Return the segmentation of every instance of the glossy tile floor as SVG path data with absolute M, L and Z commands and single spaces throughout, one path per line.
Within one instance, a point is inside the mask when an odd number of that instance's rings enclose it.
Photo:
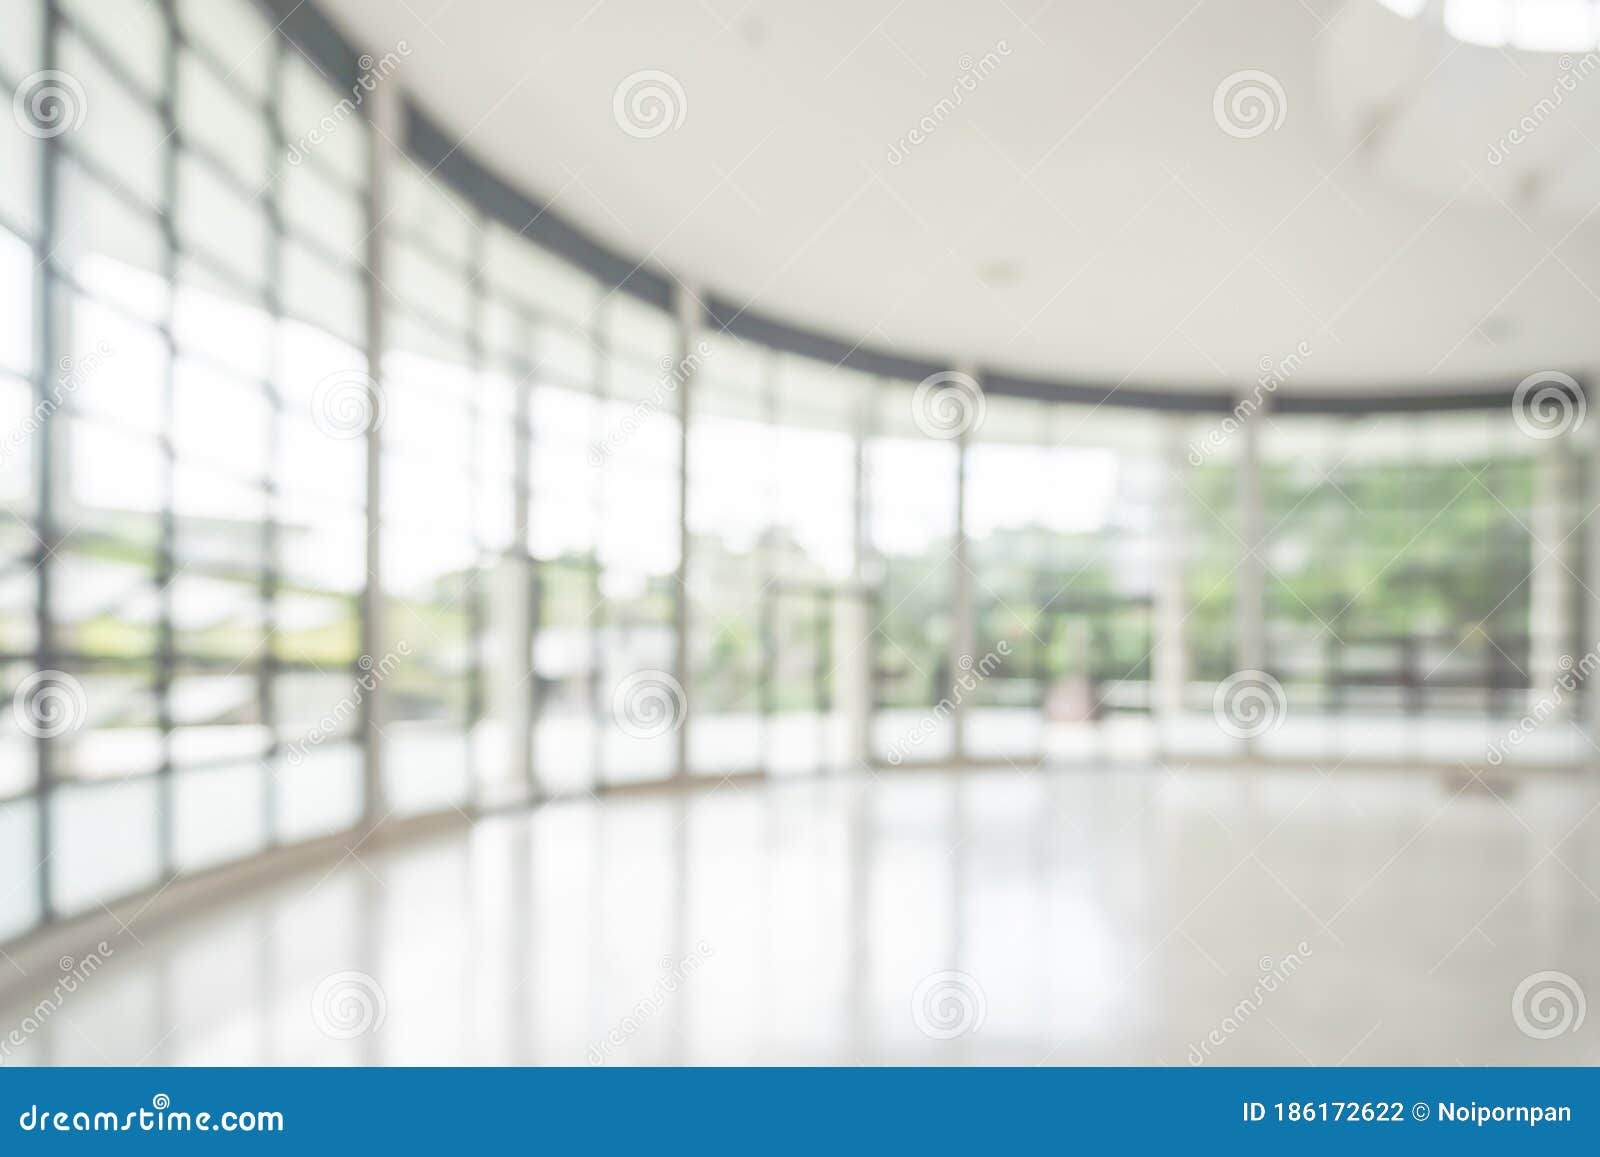
M 404 844 L 359 848 L 338 863 L 243 894 L 218 909 L 120 935 L 100 968 L 38 1014 L 57 977 L 37 978 L 0 1008 L 0 1032 L 23 1028 L 6 1064 L 502 1063 L 1527 1064 L 1600 1062 L 1600 1012 L 1578 1022 L 1585 994 L 1600 996 L 1600 781 L 1587 776 L 1524 773 L 1512 788 L 1409 772 L 1147 769 L 1091 771 L 924 771 L 554 803 Z

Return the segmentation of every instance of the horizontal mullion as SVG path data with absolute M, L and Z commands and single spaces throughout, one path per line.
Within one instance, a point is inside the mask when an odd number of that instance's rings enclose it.
M 101 39 L 98 31 L 85 24 L 71 11 L 57 5 L 57 11 L 63 24 L 113 78 L 148 110 L 167 120 L 169 124 L 170 99 L 150 94 L 142 81 L 131 72 L 118 54 L 110 50 Z

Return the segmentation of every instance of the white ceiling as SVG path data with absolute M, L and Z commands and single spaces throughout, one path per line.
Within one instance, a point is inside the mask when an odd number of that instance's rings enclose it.
M 650 0 L 321 0 L 357 46 L 380 55 L 404 39 L 411 50 L 393 77 L 484 162 L 626 252 L 649 258 L 686 282 L 845 338 L 913 354 L 1025 371 L 1185 388 L 1248 381 L 1303 343 L 1312 351 L 1290 386 L 1436 386 L 1555 368 L 1581 373 L 1600 361 L 1600 213 L 1588 218 L 1600 193 L 1600 60 L 1586 62 L 1460 45 L 1425 21 L 1403 21 L 1371 0 L 1146 0 L 1136 6 L 1039 0 L 824 0 L 657 2 Z M 647 69 L 670 73 L 684 92 L 682 124 L 645 140 L 621 130 L 612 103 L 623 78 Z M 1218 84 L 1240 70 L 1265 71 L 1283 90 L 1282 124 L 1251 137 L 1229 135 L 1213 115 Z M 944 118 L 934 108 L 986 53 L 995 65 Z M 889 152 L 926 115 L 939 123 L 899 164 Z M 1538 123 L 1497 165 L 1488 151 L 1526 116 Z M 1536 108 L 1560 88 L 1559 105 Z

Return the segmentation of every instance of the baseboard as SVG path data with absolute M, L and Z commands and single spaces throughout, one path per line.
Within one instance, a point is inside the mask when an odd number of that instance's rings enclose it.
M 274 848 L 250 858 L 186 874 L 106 903 L 94 910 L 53 922 L 0 946 L 0 1004 L 18 991 L 32 990 L 41 981 L 59 974 L 64 960 L 82 960 L 92 954 L 103 955 L 100 945 L 124 943 L 131 937 L 156 929 L 178 917 L 191 917 L 253 891 L 283 883 L 285 879 L 333 866 L 353 848 L 373 848 L 420 839 L 470 823 L 471 817 L 454 810 L 411 817 L 389 818 L 371 827 L 364 825 L 298 843 Z

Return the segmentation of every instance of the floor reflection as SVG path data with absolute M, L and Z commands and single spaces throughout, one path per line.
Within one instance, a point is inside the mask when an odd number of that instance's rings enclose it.
M 547 805 L 401 845 L 357 847 L 333 868 L 284 879 L 213 910 L 119 936 L 96 971 L 63 995 L 58 977 L 30 976 L 0 1006 L 6 1064 L 1189 1063 L 1216 1063 L 1593 1063 L 1600 1059 L 1600 1025 L 1542 1037 L 1522 1031 L 1512 996 L 1528 976 L 1553 971 L 1600 995 L 1600 786 L 1576 775 L 1524 776 L 1515 792 L 1404 772 L 1153 770 L 926 772 L 624 795 Z

